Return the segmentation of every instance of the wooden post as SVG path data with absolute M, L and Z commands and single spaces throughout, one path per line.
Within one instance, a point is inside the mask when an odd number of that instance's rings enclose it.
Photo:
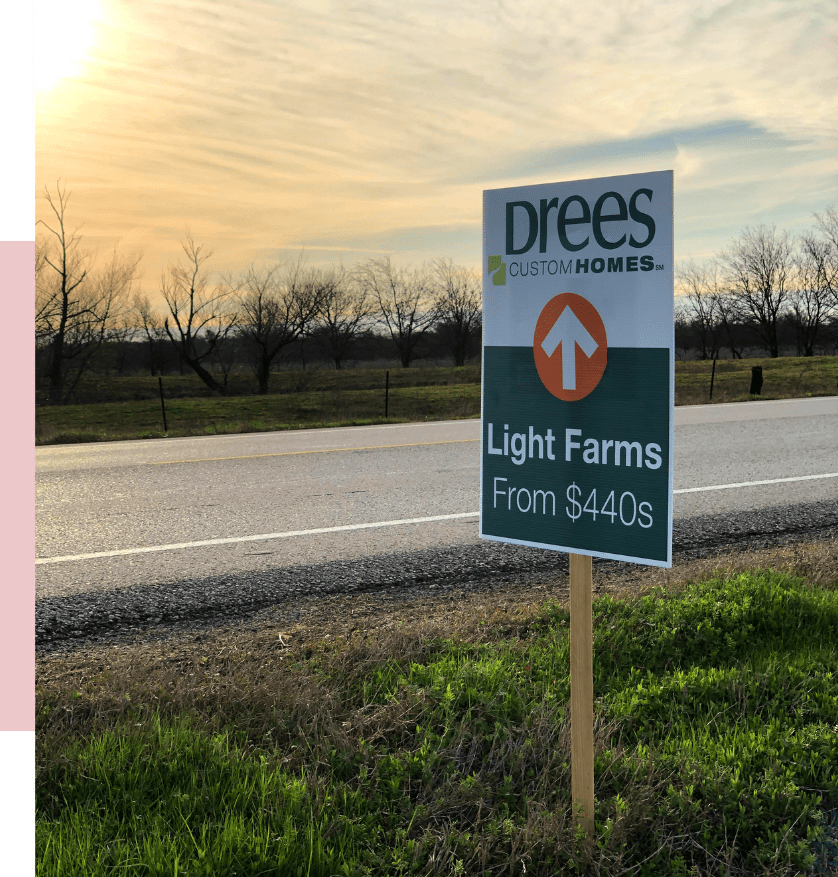
M 159 390 L 162 412 L 163 422 L 164 428 L 164 432 L 168 432 L 166 413 L 165 406 L 162 381 L 162 376 L 158 376 L 159 384 Z
M 571 747 L 572 803 L 578 823 L 590 839 L 594 833 L 594 758 L 593 735 L 593 658 L 592 635 L 592 557 L 570 553 L 570 664 L 571 686 Z
M 385 380 L 385 419 L 389 418 L 388 417 L 389 399 L 389 372 L 387 370 Z
M 712 400 L 713 393 L 714 381 L 716 366 L 716 357 L 714 357 L 713 362 L 711 376 L 710 388 L 709 395 L 710 400 Z
M 761 366 L 756 366 L 751 369 L 752 376 L 751 377 L 751 382 L 749 392 L 750 395 L 761 395 L 761 388 L 763 384 L 763 370 Z

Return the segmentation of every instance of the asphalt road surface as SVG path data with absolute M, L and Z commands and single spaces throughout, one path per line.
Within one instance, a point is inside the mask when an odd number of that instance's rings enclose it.
M 465 548 L 478 542 L 477 527 L 480 422 L 475 420 L 338 429 L 46 447 L 36 449 L 37 593 L 38 600 L 182 581 L 262 580 L 271 571 L 419 552 Z M 680 521 L 818 503 L 834 504 L 838 490 L 838 397 L 676 408 L 674 525 Z

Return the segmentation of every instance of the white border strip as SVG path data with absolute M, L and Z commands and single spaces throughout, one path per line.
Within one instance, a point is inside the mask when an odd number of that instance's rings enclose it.
M 3 849 L 2 856 L 4 872 L 23 875 L 36 873 L 35 852 L 35 739 L 35 731 L 0 731 L 0 763 L 3 769 L 3 787 L 0 796 L 0 840 Z
M 37 558 L 34 564 L 39 565 L 132 555 L 182 549 L 188 549 L 219 545 L 345 532 L 404 525 L 419 524 L 456 520 L 473 517 L 479 517 L 479 511 L 461 513 L 332 527 L 206 540 L 193 542 L 134 548 L 46 558 Z M 676 489 L 673 494 L 685 494 L 823 479 L 838 478 L 838 472 L 822 474 L 802 476 L 690 488 Z M 538 547 L 554 548 L 540 543 Z

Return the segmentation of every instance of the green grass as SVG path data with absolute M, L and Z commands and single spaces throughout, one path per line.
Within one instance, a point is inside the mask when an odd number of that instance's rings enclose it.
M 695 360 L 676 362 L 676 404 L 698 404 L 745 401 L 755 397 L 749 395 L 752 366 L 760 366 L 763 370 L 763 385 L 759 399 L 795 398 L 838 394 L 838 357 L 830 356 L 812 357 L 782 357 L 771 359 L 718 360 L 716 364 L 712 401 L 709 397 L 712 362 Z
M 390 392 L 388 418 L 384 417 L 384 394 L 382 390 L 352 390 L 222 398 L 177 398 L 166 402 L 168 432 L 164 432 L 160 402 L 148 401 L 104 403 L 86 405 L 40 407 L 36 412 L 36 443 L 43 444 L 153 438 L 166 436 L 209 435 L 294 429 L 467 418 L 478 416 L 480 409 L 479 386 L 466 385 L 404 387 Z
M 351 390 L 379 390 L 383 393 L 387 372 L 391 388 L 476 384 L 480 384 L 480 367 L 475 363 L 458 368 L 451 366 L 420 366 L 408 368 L 350 368 L 338 370 L 316 366 L 301 370 L 279 370 L 272 373 L 269 388 L 271 394 L 315 393 Z M 119 375 L 91 373 L 82 376 L 73 401 L 80 404 L 150 400 L 159 402 L 159 379 L 146 374 Z M 163 377 L 164 391 L 167 398 L 212 397 L 212 393 L 192 371 L 182 375 L 168 374 Z M 254 395 L 256 387 L 253 374 L 245 370 L 230 373 L 228 390 L 231 397 Z M 46 403 L 45 385 L 41 385 L 36 401 Z
M 36 444 L 48 444 L 267 431 L 319 427 L 363 425 L 387 422 L 409 422 L 477 417 L 480 412 L 480 368 L 474 364 L 460 368 L 434 367 L 390 370 L 389 411 L 385 420 L 385 369 L 310 370 L 305 372 L 281 371 L 272 377 L 272 393 L 266 396 L 248 395 L 253 379 L 241 374 L 231 377 L 231 397 L 213 397 L 195 375 L 164 377 L 168 431 L 164 431 L 156 378 L 144 376 L 116 377 L 88 376 L 80 388 L 80 397 L 86 404 L 58 406 L 39 405 L 36 409 Z M 716 370 L 712 402 L 748 401 L 752 365 L 762 365 L 764 380 L 761 398 L 770 399 L 838 394 L 838 357 L 784 358 L 774 359 L 720 360 Z M 676 362 L 676 405 L 708 403 L 712 362 L 702 361 Z
M 62 406 L 37 406 L 36 411 L 36 444 L 47 444 L 266 431 L 397 422 L 455 419 L 479 416 L 480 406 L 480 373 L 475 365 L 458 369 L 443 367 L 391 370 L 388 411 L 385 419 L 385 369 L 324 370 L 304 372 L 280 372 L 275 377 L 272 394 L 212 397 L 195 376 L 164 377 L 168 431 L 164 431 L 157 379 L 142 377 L 91 379 L 84 388 L 85 398 L 105 397 L 114 401 Z M 244 389 L 234 384 L 233 392 Z
M 269 875 L 598 874 L 602 875 L 807 874 L 815 854 L 834 855 L 821 841 L 823 812 L 838 803 L 838 581 L 818 588 L 783 573 L 760 571 L 694 584 L 681 594 L 661 592 L 624 601 L 604 597 L 594 602 L 596 785 L 596 841 L 588 848 L 575 833 L 571 810 L 568 715 L 568 613 L 550 605 L 534 620 L 490 626 L 478 642 L 411 631 L 382 642 L 325 643 L 303 654 L 274 649 L 220 660 L 207 656 L 157 675 L 138 665 L 128 674 L 105 670 L 74 692 L 47 683 L 39 686 L 36 844 L 39 874 Z

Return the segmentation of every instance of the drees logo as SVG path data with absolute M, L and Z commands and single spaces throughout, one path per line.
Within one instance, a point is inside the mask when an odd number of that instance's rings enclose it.
M 580 195 L 571 195 L 560 203 L 557 197 L 540 199 L 538 207 L 526 200 L 506 202 L 506 255 L 519 255 L 529 252 L 538 240 L 540 253 L 546 253 L 553 220 L 551 213 L 555 211 L 555 232 L 563 249 L 572 252 L 583 250 L 590 243 L 591 235 L 587 233 L 583 240 L 578 240 L 578 232 L 583 231 L 579 226 L 589 226 L 596 244 L 607 250 L 615 250 L 627 243 L 632 248 L 641 249 L 650 245 L 654 239 L 656 227 L 653 217 L 642 208 L 648 209 L 653 199 L 653 191 L 648 188 L 639 188 L 629 197 L 628 205 L 621 194 L 615 191 L 607 191 L 597 199 L 593 207 Z M 616 236 L 613 229 L 608 229 L 608 223 L 626 222 L 630 217 L 634 224 L 631 232 Z M 569 240 L 569 230 L 576 231 L 575 241 Z

